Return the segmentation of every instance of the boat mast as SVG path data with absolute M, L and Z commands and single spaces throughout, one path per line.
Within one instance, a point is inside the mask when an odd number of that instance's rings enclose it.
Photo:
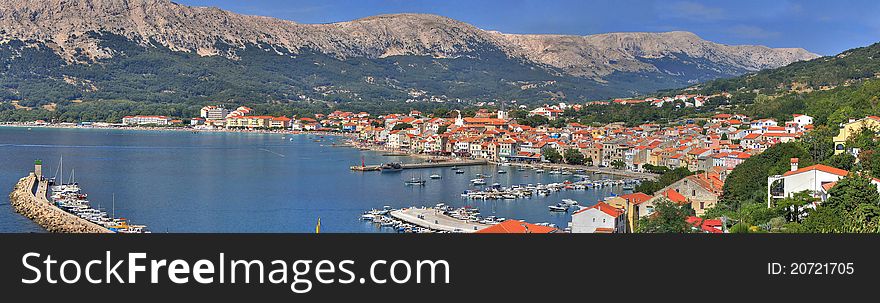
M 53 177 L 54 180 L 60 180 L 58 179 L 57 178 L 60 170 L 61 172 L 62 170 L 62 166 L 61 166 L 63 163 L 63 155 L 62 155 L 60 160 L 59 165 L 56 169 L 55 173 Z M 64 181 L 62 180 L 61 180 L 59 181 Z
M 115 214 L 115 193 L 112 193 L 112 218 L 116 219 Z

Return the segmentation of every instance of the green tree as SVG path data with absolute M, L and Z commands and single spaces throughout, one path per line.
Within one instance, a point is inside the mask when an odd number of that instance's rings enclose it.
M 849 153 L 842 153 L 840 154 L 834 155 L 828 158 L 824 161 L 822 161 L 823 164 L 845 170 L 852 170 L 854 166 L 856 158 Z
M 672 184 L 694 173 L 684 167 L 680 167 L 672 170 L 665 169 L 662 175 L 655 181 L 645 181 L 640 183 L 635 189 L 636 192 L 641 192 L 650 195 L 654 195 L 655 192 Z M 655 165 L 654 169 L 659 170 Z
M 535 115 L 536 116 L 529 116 L 521 119 L 517 119 L 518 123 L 524 125 L 526 125 L 532 127 L 537 127 L 543 125 L 549 124 L 549 120 L 545 117 L 543 116 L 539 116 Z
M 783 217 L 789 222 L 801 222 L 801 220 L 806 214 L 806 206 L 818 201 L 819 199 L 812 196 L 812 194 L 808 191 L 796 192 L 790 196 L 776 202 L 775 206 L 777 212 L 783 214 Z
M 567 149 L 564 154 L 565 162 L 569 164 L 577 165 L 581 165 L 584 164 L 585 157 L 584 156 L 579 150 L 572 148 L 571 149 Z
M 724 184 L 722 197 L 718 207 L 723 209 L 736 210 L 743 203 L 763 203 L 766 209 L 767 180 L 768 176 L 782 174 L 790 169 L 790 158 L 799 158 L 801 166 L 813 165 L 810 155 L 799 143 L 780 143 L 769 148 L 760 154 L 751 157 L 735 167 L 728 176 Z
M 441 108 L 437 108 L 432 111 L 432 116 L 434 117 L 443 118 L 448 117 L 450 113 L 449 109 L 448 109 L 444 107 L 439 107 Z
M 876 232 L 880 215 L 880 195 L 870 178 L 856 174 L 851 174 L 839 180 L 828 192 L 829 198 L 821 204 L 804 219 L 802 224 L 805 231 L 812 232 L 833 232 L 837 233 L 846 232 Z
M 822 207 L 829 208 L 837 208 L 849 212 L 854 210 L 861 204 L 876 205 L 880 202 L 880 194 L 878 194 L 877 187 L 873 184 L 869 178 L 855 174 L 851 174 L 839 180 L 836 185 L 828 191 L 829 198 L 822 204 Z
M 542 155 L 544 159 L 552 163 L 559 163 L 561 162 L 563 157 L 560 154 L 556 149 L 550 146 L 549 146 L 542 148 Z
M 393 130 L 399 130 L 408 129 L 413 127 L 411 124 L 407 123 L 396 123 L 392 129 Z
M 620 160 L 616 160 L 612 162 L 611 161 L 611 166 L 616 169 L 620 170 L 625 169 L 627 165 L 626 164 L 624 161 Z
M 654 212 L 649 216 L 639 219 L 637 228 L 637 232 L 642 233 L 689 233 L 694 232 L 693 227 L 686 221 L 688 217 L 693 215 L 693 211 L 689 204 L 680 205 L 662 197 L 654 202 Z

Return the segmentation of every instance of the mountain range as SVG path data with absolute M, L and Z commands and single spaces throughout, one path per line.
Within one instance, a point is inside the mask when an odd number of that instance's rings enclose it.
M 819 57 L 800 48 L 772 48 L 751 45 L 731 46 L 707 41 L 689 32 L 642 33 L 610 33 L 584 36 L 508 34 L 480 29 L 472 25 L 441 16 L 421 14 L 380 15 L 346 22 L 323 24 L 304 24 L 273 18 L 237 14 L 216 8 L 183 6 L 167 0 L 5 0 L 0 5 L 0 99 L 27 107 L 66 105 L 82 101 L 122 99 L 150 103 L 257 102 L 280 103 L 303 102 L 338 104 L 356 102 L 465 102 L 502 100 L 532 103 L 623 97 L 740 75 Z

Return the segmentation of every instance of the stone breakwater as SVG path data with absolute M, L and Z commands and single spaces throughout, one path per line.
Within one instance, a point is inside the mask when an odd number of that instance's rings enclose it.
M 48 231 L 55 233 L 109 233 L 109 230 L 96 224 L 64 211 L 52 205 L 45 196 L 45 192 L 47 184 L 42 181 L 37 191 L 42 193 L 42 196 L 34 194 L 34 187 L 38 180 L 32 172 L 27 177 L 23 178 L 16 184 L 14 189 L 9 196 L 10 202 L 16 212 L 30 219 Z

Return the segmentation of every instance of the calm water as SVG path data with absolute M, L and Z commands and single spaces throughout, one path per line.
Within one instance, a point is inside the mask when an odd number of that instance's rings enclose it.
M 537 174 L 532 171 L 519 172 L 513 167 L 480 166 L 464 167 L 466 173 L 457 175 L 449 168 L 406 170 L 400 173 L 352 172 L 347 167 L 360 163 L 362 156 L 368 164 L 393 161 L 414 162 L 419 161 L 409 157 L 386 157 L 376 152 L 329 146 L 342 139 L 309 135 L 214 133 L 80 129 L 64 129 L 0 127 L 0 192 L 7 196 L 16 182 L 32 170 L 34 159 L 43 159 L 45 176 L 55 176 L 60 156 L 64 157 L 64 178 L 69 179 L 71 169 L 75 170 L 75 178 L 93 203 L 109 211 L 114 193 L 116 215 L 137 224 L 146 224 L 153 232 L 314 232 L 316 221 L 321 218 L 322 232 L 389 232 L 359 219 L 363 211 L 388 205 L 393 207 L 430 206 L 440 202 L 455 206 L 471 205 L 479 208 L 484 216 L 493 215 L 535 222 L 550 222 L 564 228 L 570 219 L 570 214 L 549 212 L 546 207 L 568 197 L 588 206 L 613 192 L 608 189 L 557 192 L 547 197 L 498 201 L 470 201 L 459 197 L 462 191 L 473 188 L 469 182 L 477 173 L 490 174 L 489 183 L 516 184 L 561 182 L 574 176 Z M 40 227 L 14 212 L 4 197 L 0 206 L 0 232 L 42 232 Z M 443 177 L 439 180 L 429 180 L 426 186 L 407 187 L 402 182 L 414 175 L 426 178 L 435 172 Z M 498 169 L 507 170 L 508 174 L 497 174 Z

